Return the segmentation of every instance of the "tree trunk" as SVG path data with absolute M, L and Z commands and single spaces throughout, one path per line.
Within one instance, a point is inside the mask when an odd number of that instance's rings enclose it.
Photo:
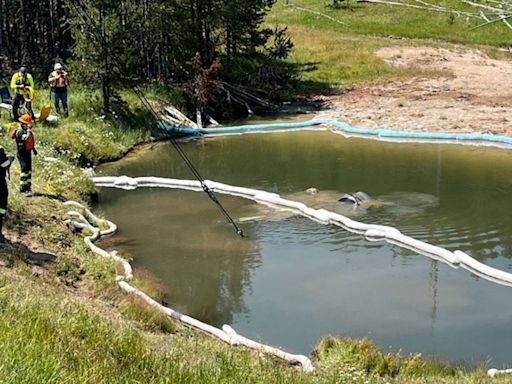
M 105 14 L 105 10 L 103 5 L 101 5 L 99 15 L 100 19 L 101 37 L 101 53 L 103 60 L 103 65 L 104 65 L 102 77 L 102 85 L 103 103 L 102 114 L 106 114 L 110 113 L 110 89 L 111 87 L 109 73 L 109 60 L 107 48 L 106 43 L 106 37 Z

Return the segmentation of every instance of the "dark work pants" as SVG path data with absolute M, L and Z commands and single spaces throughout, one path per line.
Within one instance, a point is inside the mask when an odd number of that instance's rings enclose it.
M 13 121 L 18 122 L 19 117 L 19 110 L 20 106 L 24 101 L 23 95 L 16 93 L 13 96 L 12 103 L 12 107 Z
M 13 121 L 18 122 L 19 117 L 21 116 L 19 114 L 20 104 L 21 106 L 24 102 L 27 113 L 33 118 L 31 119 L 35 120 L 35 116 L 33 110 L 32 111 L 32 106 L 30 101 L 26 102 L 25 101 L 22 94 L 15 93 L 13 97 L 12 106 Z
M 32 163 L 31 150 L 20 150 L 18 149 L 17 153 L 17 157 L 19 161 L 21 170 L 20 183 L 20 192 L 31 192 Z
M 68 116 L 67 92 L 67 90 L 66 89 L 62 90 L 53 90 L 51 95 L 54 105 L 56 113 L 60 113 L 60 103 L 62 103 L 62 105 L 63 111 L 65 116 Z
M 0 236 L 2 233 L 3 220 L 6 213 L 7 207 L 8 195 L 8 191 L 7 184 L 5 179 L 1 179 L 3 180 L 0 180 Z

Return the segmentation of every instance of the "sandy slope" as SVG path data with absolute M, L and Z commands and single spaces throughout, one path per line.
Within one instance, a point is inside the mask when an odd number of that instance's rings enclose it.
M 490 59 L 483 53 L 462 48 L 447 49 L 404 47 L 391 47 L 378 50 L 377 55 L 391 65 L 403 66 L 442 71 L 444 75 L 435 79 L 417 77 L 406 81 L 395 81 L 358 88 L 345 94 L 333 97 L 329 100 L 334 104 L 337 117 L 355 126 L 425 131 L 485 132 L 512 135 L 512 61 Z

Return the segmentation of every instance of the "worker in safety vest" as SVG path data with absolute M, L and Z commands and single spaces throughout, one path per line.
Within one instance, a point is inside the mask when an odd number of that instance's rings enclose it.
M 25 108 L 28 114 L 35 120 L 34 114 L 32 108 L 32 101 L 34 97 L 34 81 L 31 74 L 28 72 L 26 67 L 22 66 L 19 71 L 14 74 L 11 79 L 10 86 L 13 96 L 12 105 L 13 121 L 18 122 L 19 118 L 19 108 L 21 103 L 25 101 Z
M 8 190 L 6 178 L 9 174 L 9 169 L 14 159 L 14 156 L 6 154 L 4 149 L 0 146 L 0 243 L 5 243 L 5 238 L 2 232 L 3 223 L 7 208 L 8 196 Z
M 62 103 L 63 111 L 65 116 L 68 117 L 67 90 L 68 85 L 69 87 L 69 82 L 68 73 L 65 71 L 60 63 L 56 63 L 54 66 L 54 71 L 49 74 L 48 81 L 49 85 L 51 89 L 51 97 L 55 107 L 56 112 L 60 114 L 60 102 Z
M 24 114 L 19 119 L 20 127 L 12 133 L 12 139 L 16 140 L 17 148 L 17 157 L 20 164 L 21 171 L 20 182 L 20 192 L 25 193 L 31 193 L 32 164 L 32 151 L 37 156 L 37 152 L 35 148 L 35 136 L 30 128 L 33 124 L 33 120 L 30 115 Z

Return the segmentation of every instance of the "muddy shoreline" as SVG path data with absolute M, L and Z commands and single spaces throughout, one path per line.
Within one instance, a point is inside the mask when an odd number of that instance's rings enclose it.
M 409 131 L 450 132 L 473 132 L 512 135 L 512 89 L 506 85 L 512 83 L 512 61 L 493 59 L 481 52 L 461 47 L 449 49 L 418 47 L 390 47 L 379 50 L 375 53 L 390 65 L 408 67 L 441 72 L 442 76 L 435 78 L 418 77 L 406 80 L 399 80 L 361 86 L 340 95 L 321 97 L 332 104 L 331 115 L 356 127 L 382 128 Z

